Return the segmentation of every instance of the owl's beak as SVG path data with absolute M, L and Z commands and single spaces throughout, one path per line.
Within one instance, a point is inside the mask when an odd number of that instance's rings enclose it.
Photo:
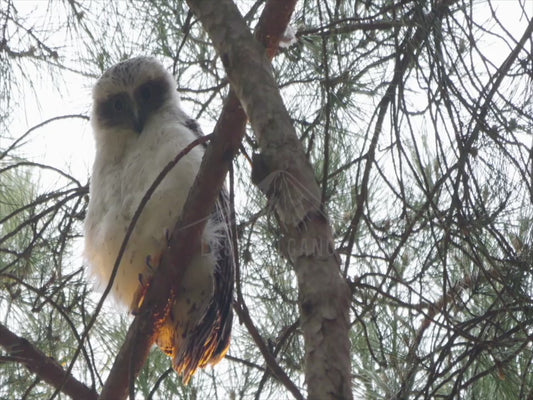
M 138 109 L 138 107 L 134 106 L 133 109 L 133 122 L 135 131 L 139 134 L 141 134 L 144 127 L 145 121 L 145 117 L 143 112 Z

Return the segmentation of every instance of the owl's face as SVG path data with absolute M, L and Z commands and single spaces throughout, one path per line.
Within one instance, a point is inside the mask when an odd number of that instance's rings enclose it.
M 121 132 L 141 134 L 150 117 L 160 112 L 165 106 L 172 105 L 176 106 L 177 98 L 174 81 L 171 76 L 159 62 L 149 57 L 136 57 L 120 63 L 107 70 L 96 83 L 93 90 L 93 101 L 92 122 L 98 139 L 98 132 L 109 132 L 116 133 Z

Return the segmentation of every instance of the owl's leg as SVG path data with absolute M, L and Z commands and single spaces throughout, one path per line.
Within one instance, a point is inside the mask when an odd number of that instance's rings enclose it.
M 159 264 L 162 254 L 160 254 L 155 257 L 148 255 L 146 258 L 146 274 L 140 273 L 138 277 L 139 281 L 139 285 L 134 295 L 132 303 L 130 307 L 132 315 L 136 315 L 138 314 L 143 303 L 147 292 L 150 286 L 152 277 L 156 269 Z

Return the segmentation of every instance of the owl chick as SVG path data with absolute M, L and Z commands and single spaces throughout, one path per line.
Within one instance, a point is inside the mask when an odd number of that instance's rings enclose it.
M 93 88 L 93 106 L 91 119 L 96 147 L 96 152 L 90 187 L 90 198 L 85 224 L 85 256 L 92 274 L 104 285 L 108 283 L 122 243 L 131 220 L 144 195 L 166 164 L 201 134 L 197 124 L 182 110 L 173 78 L 155 58 L 136 57 L 113 66 L 102 75 Z M 173 359 L 173 366 L 186 384 L 198 367 L 216 363 L 223 358 L 229 346 L 232 317 L 232 300 L 234 264 L 229 227 L 226 196 L 223 192 L 211 214 L 202 238 L 202 252 L 194 257 L 183 278 L 171 310 L 156 339 L 157 345 Z M 178 163 L 159 185 L 144 208 L 136 224 L 120 262 L 111 291 L 116 300 L 135 310 L 143 294 L 143 284 L 149 281 L 167 244 L 168 236 L 179 218 L 187 196 L 199 169 L 204 149 L 197 146 Z

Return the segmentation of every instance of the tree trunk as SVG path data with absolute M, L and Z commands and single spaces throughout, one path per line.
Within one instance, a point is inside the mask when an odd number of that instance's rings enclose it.
M 321 211 L 319 187 L 284 106 L 263 47 L 254 39 L 234 4 L 229 0 L 214 1 L 188 0 L 188 4 L 203 24 L 222 60 L 232 86 L 244 107 L 258 140 L 262 152 L 254 159 L 254 180 L 267 196 L 276 213 L 284 236 L 285 254 L 293 264 L 298 278 L 299 298 L 305 342 L 306 379 L 309 399 L 351 399 L 351 380 L 348 309 L 349 303 L 349 290 L 340 273 L 338 259 L 333 249 L 331 230 L 327 218 Z

